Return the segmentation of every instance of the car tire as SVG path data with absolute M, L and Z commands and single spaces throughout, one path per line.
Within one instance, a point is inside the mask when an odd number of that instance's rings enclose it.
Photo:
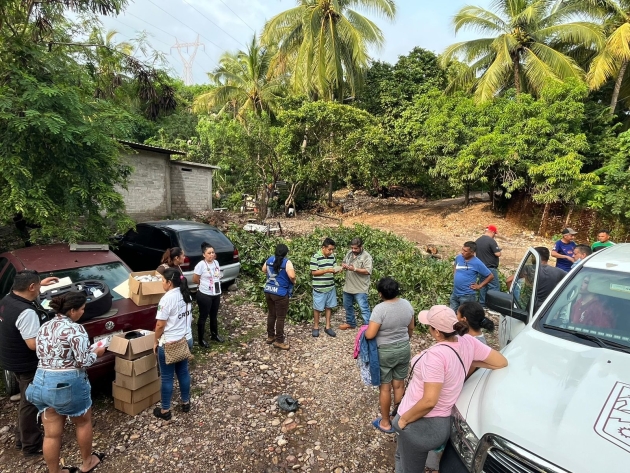
M 11 371 L 3 370 L 4 374 L 5 392 L 8 398 L 13 395 L 19 393 L 19 386 L 17 380 Z

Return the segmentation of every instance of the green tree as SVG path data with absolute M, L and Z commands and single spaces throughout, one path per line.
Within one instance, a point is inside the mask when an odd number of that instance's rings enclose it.
M 442 57 L 442 63 L 446 64 L 454 58 L 461 58 L 469 67 L 450 84 L 449 90 L 460 88 L 474 91 L 476 97 L 482 100 L 488 100 L 510 88 L 515 88 L 517 94 L 524 92 L 539 96 L 544 86 L 551 81 L 559 81 L 571 78 L 582 79 L 584 74 L 577 62 L 569 54 L 569 50 L 577 48 L 600 48 L 604 41 L 600 25 L 586 21 L 569 21 L 579 15 L 579 8 L 572 2 L 553 0 L 495 0 L 491 10 L 473 6 L 464 6 L 453 18 L 456 33 L 461 29 L 470 29 L 491 35 L 487 37 L 453 44 L 446 49 Z
M 254 35 L 246 51 L 234 53 L 224 53 L 220 60 L 220 66 L 213 72 L 209 76 L 214 86 L 209 92 L 200 95 L 195 99 L 194 106 L 195 111 L 208 111 L 219 108 L 221 112 L 229 109 L 232 114 L 242 120 L 248 111 L 252 111 L 258 114 L 265 113 L 276 114 L 278 99 L 282 96 L 285 86 L 284 77 L 275 75 L 275 71 L 270 67 L 275 49 L 261 46 Z
M 299 0 L 298 5 L 271 18 L 266 24 L 262 33 L 262 42 L 266 45 L 279 45 L 277 62 L 289 65 L 292 82 L 295 91 L 329 100 L 335 98 L 341 101 L 346 97 L 344 88 L 348 88 L 351 94 L 356 94 L 360 87 L 363 76 L 369 60 L 368 47 L 381 47 L 384 40 L 382 32 L 375 23 L 356 11 L 354 7 L 371 12 L 391 20 L 395 18 L 396 8 L 393 0 Z

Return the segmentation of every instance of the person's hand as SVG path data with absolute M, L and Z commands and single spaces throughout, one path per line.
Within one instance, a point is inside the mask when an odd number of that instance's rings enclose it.
M 353 265 L 347 265 L 347 269 L 350 271 L 355 271 L 355 269 Z
M 401 417 L 399 417 L 398 422 L 398 427 L 401 429 L 399 430 L 404 430 L 404 428 L 409 424 Z
M 103 346 L 102 346 L 95 349 L 94 352 L 96 354 L 97 358 L 102 357 L 107 349 L 107 347 Z
M 474 283 L 470 285 L 470 288 L 474 290 L 478 290 L 482 288 L 483 286 L 479 284 Z
M 59 280 L 59 278 L 57 277 L 52 276 L 50 277 L 49 277 L 42 279 L 40 283 L 42 286 L 46 286 L 57 283 Z
M 157 354 L 157 352 L 158 342 L 155 342 L 154 345 L 153 350 L 154 354 L 158 355 Z
M 348 269 L 349 265 L 345 263 L 342 263 L 342 268 L 344 269 Z

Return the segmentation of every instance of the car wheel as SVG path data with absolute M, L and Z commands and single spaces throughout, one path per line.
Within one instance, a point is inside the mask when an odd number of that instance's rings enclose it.
M 15 394 L 19 393 L 19 386 L 17 380 L 14 376 L 13 373 L 7 370 L 2 370 L 4 371 L 5 391 L 7 396 L 11 396 Z

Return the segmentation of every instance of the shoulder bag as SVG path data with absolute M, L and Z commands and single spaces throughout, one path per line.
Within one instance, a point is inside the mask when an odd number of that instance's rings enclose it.
M 184 360 L 190 359 L 194 358 L 190 351 L 186 337 L 184 337 L 182 339 L 172 342 L 164 343 L 165 361 L 166 364 L 174 364 Z

